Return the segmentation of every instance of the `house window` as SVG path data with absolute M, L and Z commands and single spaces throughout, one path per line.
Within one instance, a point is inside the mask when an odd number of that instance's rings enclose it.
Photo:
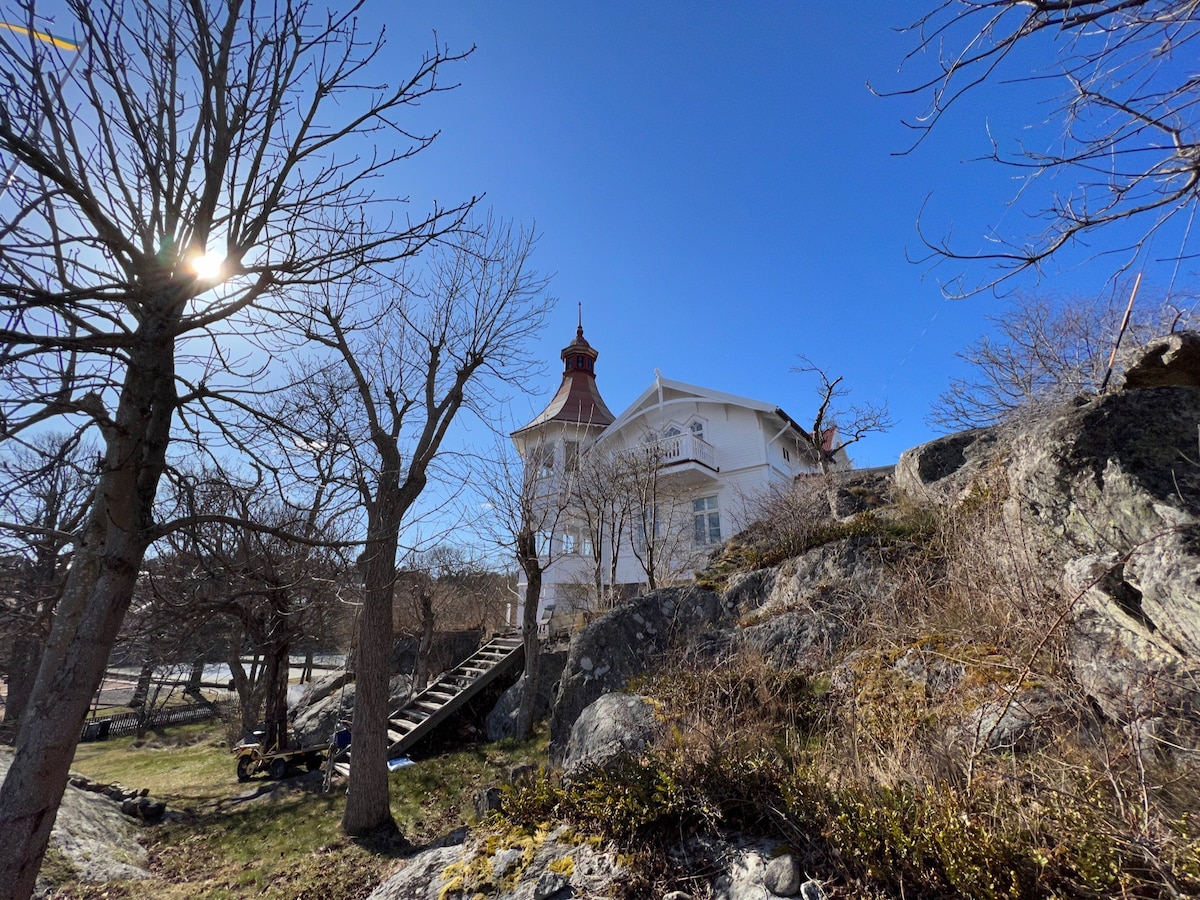
M 705 439 L 704 428 L 704 424 L 699 421 L 694 421 L 689 424 L 689 429 L 696 438 L 703 441 Z
M 697 546 L 718 545 L 721 541 L 720 519 L 716 495 L 694 499 L 693 503 L 694 509 L 694 541 Z
M 635 550 L 639 553 L 645 552 L 647 547 L 647 526 L 650 526 L 652 536 L 655 540 L 660 536 L 657 510 L 656 506 L 650 510 L 644 510 L 641 515 L 636 517 L 633 524 L 633 541 Z
M 578 467 L 579 457 L 579 442 L 568 440 L 564 446 L 564 467 L 565 471 L 570 472 L 576 471 Z
M 592 556 L 590 540 L 576 529 L 568 529 L 560 535 L 560 546 L 562 554 L 569 555 Z
M 533 461 L 538 477 L 546 477 L 553 474 L 555 466 L 555 449 L 553 445 L 541 445 L 534 448 L 533 455 Z
M 783 445 L 782 450 L 783 459 L 788 462 L 792 461 L 789 449 Z

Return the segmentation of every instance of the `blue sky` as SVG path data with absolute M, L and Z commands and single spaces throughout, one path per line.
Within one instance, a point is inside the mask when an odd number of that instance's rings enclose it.
M 482 193 L 498 213 L 539 227 L 539 268 L 553 272 L 559 304 L 544 338 L 545 376 L 533 383 L 534 398 L 516 397 L 510 418 L 524 421 L 550 397 L 559 379 L 558 350 L 570 341 L 579 303 L 588 340 L 598 349 L 601 392 L 615 411 L 632 401 L 660 369 L 667 377 L 780 404 L 798 421 L 810 421 L 815 407 L 812 381 L 790 371 L 799 353 L 840 374 L 859 400 L 888 403 L 898 423 L 892 432 L 864 440 L 851 454 L 863 466 L 893 462 L 900 452 L 933 436 L 924 419 L 931 401 L 959 368 L 953 353 L 986 329 L 985 315 L 1004 308 L 993 295 L 948 302 L 939 284 L 965 268 L 911 263 L 908 257 L 922 255 L 916 220 L 938 238 L 950 233 L 967 249 L 983 248 L 986 228 L 1022 223 L 1023 211 L 1006 206 L 1019 185 L 1008 170 L 974 159 L 989 150 L 988 131 L 1003 140 L 1041 138 L 1034 127 L 1051 109 L 1024 86 L 990 85 L 968 98 L 915 153 L 901 156 L 914 137 L 902 121 L 921 112 L 918 99 L 872 96 L 867 81 L 886 90 L 912 82 L 897 66 L 915 39 L 898 31 L 929 4 L 899 2 L 854 4 L 669 2 L 523 2 L 512 4 L 419 1 L 383 15 L 398 69 L 436 37 L 454 50 L 476 45 L 475 54 L 447 74 L 462 86 L 425 103 L 418 121 L 441 131 L 437 142 L 403 170 L 414 205 Z M 1046 271 L 1039 288 L 1059 295 L 1102 291 L 1114 264 Z
M 547 367 L 512 403 L 501 426 L 525 423 L 552 396 L 560 377 L 559 351 L 573 336 L 579 303 L 588 340 L 600 351 L 597 371 L 602 394 L 618 413 L 651 383 L 657 368 L 664 376 L 778 404 L 802 423 L 810 422 L 816 403 L 812 378 L 791 371 L 801 353 L 841 377 L 857 400 L 889 404 L 897 424 L 890 434 L 872 436 L 851 450 L 857 465 L 882 465 L 935 434 L 924 422 L 931 402 L 962 369 L 954 354 L 987 328 L 986 316 L 1004 311 L 1004 301 L 989 294 L 958 301 L 944 300 L 940 284 L 959 275 L 986 281 L 987 267 L 911 262 L 925 253 L 916 226 L 969 252 L 988 248 L 984 235 L 994 226 L 1020 235 L 1042 191 L 1010 207 L 1020 185 L 1009 170 L 978 159 L 990 149 L 989 139 L 1046 150 L 1059 130 L 1042 124 L 1055 108 L 1028 83 L 990 83 L 971 93 L 921 146 L 906 156 L 915 134 L 902 123 L 922 112 L 924 97 L 875 97 L 866 83 L 886 91 L 910 85 L 930 72 L 932 58 L 896 72 L 917 38 L 899 30 L 937 4 L 937 0 L 894 0 L 847 4 L 768 0 L 737 4 L 690 0 L 578 2 L 457 0 L 368 1 L 361 15 L 364 35 L 385 29 L 388 45 L 364 83 L 405 79 L 436 39 L 454 51 L 477 49 L 441 76 L 457 89 L 431 97 L 401 123 L 415 131 L 440 131 L 434 145 L 398 168 L 386 192 L 408 194 L 417 216 L 435 200 L 452 206 L 476 194 L 499 215 L 535 225 L 542 236 L 535 263 L 554 276 L 551 291 L 560 300 L 538 351 Z M 1082 266 L 1080 253 L 1015 286 L 1063 295 L 1111 296 L 1128 290 L 1111 258 Z M 1049 61 L 1045 43 L 1014 59 L 1010 74 L 1021 74 Z M 1146 272 L 1145 295 L 1169 280 L 1161 265 Z
M 973 250 L 989 226 L 1021 223 L 1022 211 L 1005 207 L 1017 189 L 1011 172 L 975 159 L 987 151 L 989 131 L 1007 141 L 1041 134 L 1024 126 L 1047 114 L 1027 87 L 988 86 L 967 99 L 914 154 L 898 155 L 914 138 L 902 121 L 922 111 L 919 98 L 877 98 L 866 86 L 901 87 L 912 79 L 896 70 L 915 38 L 896 31 L 929 5 L 912 2 L 825 4 L 794 2 L 716 3 L 406 2 L 393 13 L 371 8 L 387 28 L 390 60 L 404 73 L 414 55 L 437 39 L 454 50 L 477 46 L 471 58 L 446 73 L 462 86 L 426 102 L 416 121 L 442 131 L 436 143 L 403 170 L 414 205 L 481 194 L 499 214 L 535 224 L 543 236 L 537 254 L 539 267 L 552 273 L 559 304 L 543 340 L 548 371 L 532 385 L 535 397 L 515 399 L 511 419 L 524 421 L 550 397 L 559 380 L 558 350 L 571 339 L 580 302 L 587 338 L 601 353 L 597 368 L 602 394 L 618 411 L 651 382 L 656 367 L 669 377 L 776 403 L 805 423 L 815 408 L 812 381 L 790 371 L 800 353 L 843 377 L 857 399 L 888 403 L 898 423 L 892 433 L 867 439 L 851 453 L 860 466 L 892 463 L 901 451 L 934 435 L 923 422 L 931 401 L 958 369 L 953 353 L 986 329 L 985 315 L 1003 309 L 993 296 L 945 301 L 939 283 L 964 269 L 909 262 L 923 252 L 915 226 L 919 215 L 932 236 L 952 235 Z M 1060 294 L 1104 290 L 1112 265 L 1045 273 L 1040 288 Z

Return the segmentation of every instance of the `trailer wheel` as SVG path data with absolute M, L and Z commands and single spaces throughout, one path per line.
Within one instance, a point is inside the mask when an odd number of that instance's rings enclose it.
M 239 782 L 245 782 L 251 779 L 251 759 L 247 756 L 238 757 L 237 764 L 237 777 Z
M 268 771 L 271 779 L 276 780 L 281 780 L 286 777 L 287 769 L 287 760 L 283 757 L 277 757 L 271 761 Z

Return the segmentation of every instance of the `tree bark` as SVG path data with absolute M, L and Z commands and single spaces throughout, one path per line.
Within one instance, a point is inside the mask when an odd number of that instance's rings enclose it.
M 183 308 L 170 295 L 158 297 L 158 315 L 149 315 L 139 324 L 135 349 L 131 351 L 114 421 L 105 428 L 107 450 L 88 522 L 80 539 L 30 699 L 29 709 L 18 731 L 14 758 L 0 792 L 0 829 L 7 838 L 0 843 L 0 899 L 25 900 L 31 895 L 65 787 L 82 726 L 128 606 L 149 543 L 153 502 L 164 466 L 172 419 L 177 403 L 175 389 L 173 325 Z
M 193 662 L 188 681 L 184 693 L 194 698 L 200 698 L 204 664 L 204 660 L 201 658 Z
M 424 690 L 428 685 L 430 665 L 430 655 L 432 650 L 435 627 L 435 618 L 433 604 L 432 584 L 421 586 L 420 604 L 421 618 L 421 631 L 417 647 L 414 676 L 413 690 L 414 694 Z
M 288 661 L 289 647 L 286 642 L 269 647 L 265 655 L 263 675 L 263 682 L 265 686 L 265 729 L 264 746 L 270 749 L 286 749 L 288 744 L 287 707 Z
M 524 686 L 515 724 L 515 736 L 517 740 L 527 740 L 532 730 L 533 717 L 537 700 L 540 672 L 540 640 L 538 632 L 538 612 L 542 582 L 542 565 L 537 553 L 536 538 L 532 531 L 526 530 L 517 536 L 518 555 L 527 580 L 525 602 L 522 618 L 522 638 L 524 650 Z
M 230 654 L 229 663 L 232 680 L 239 699 L 241 727 L 241 733 L 243 737 L 252 733 L 259 721 L 259 712 L 262 700 L 261 683 L 254 680 L 246 671 L 240 660 L 240 647 L 235 647 L 234 652 Z
M 31 696 L 42 648 L 45 644 L 46 632 L 35 634 L 20 634 L 15 637 L 10 658 L 3 724 L 15 734 Z
M 153 661 L 147 657 L 141 668 L 129 704 L 129 708 L 139 709 L 145 706 L 148 702 L 154 667 Z
M 390 810 L 386 758 L 389 691 L 393 637 L 393 597 L 396 579 L 396 563 L 401 517 L 407 506 L 402 500 L 399 482 L 400 459 L 398 452 L 381 467 L 375 501 L 368 513 L 367 547 L 364 553 L 364 601 L 358 629 L 356 684 L 350 776 L 342 825 L 343 831 L 350 835 L 363 835 L 383 830 L 396 831 L 397 827 Z

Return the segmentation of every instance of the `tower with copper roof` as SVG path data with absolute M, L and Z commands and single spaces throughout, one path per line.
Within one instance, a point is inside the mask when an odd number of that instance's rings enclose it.
M 561 497 L 560 492 L 541 489 L 554 485 L 559 478 L 570 477 L 582 454 L 615 419 L 600 394 L 596 381 L 595 364 L 599 354 L 584 338 L 581 315 L 574 340 L 560 351 L 564 366 L 561 384 L 546 408 L 526 425 L 512 433 L 511 437 L 524 462 L 526 485 L 538 484 L 538 499 Z M 567 611 L 572 602 L 565 592 L 568 586 L 588 582 L 584 533 L 568 514 L 560 516 L 553 513 L 540 518 L 554 522 L 552 532 L 544 536 L 558 550 L 545 572 L 546 578 L 539 599 L 538 620 L 557 609 Z M 527 587 L 523 575 L 519 581 L 518 622 Z
M 616 419 L 603 401 L 596 382 L 595 363 L 600 353 L 585 340 L 581 319 L 574 340 L 561 351 L 564 368 L 561 384 L 546 408 L 526 425 L 512 433 L 512 437 L 523 457 L 528 459 L 536 444 L 542 454 L 567 452 L 563 441 L 589 442 Z

